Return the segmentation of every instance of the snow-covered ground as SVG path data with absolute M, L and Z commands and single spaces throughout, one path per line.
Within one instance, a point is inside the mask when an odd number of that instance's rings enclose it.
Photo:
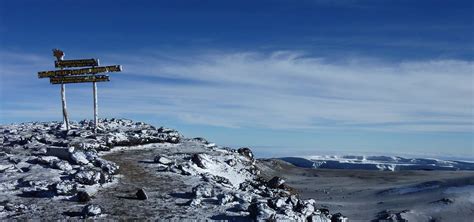
M 465 170 L 474 170 L 474 162 L 451 160 L 444 160 L 429 158 L 405 158 L 397 156 L 370 156 L 348 155 L 337 156 L 335 155 L 322 155 L 320 156 L 292 157 L 282 157 L 281 159 L 300 167 L 311 168 L 342 169 L 353 169 L 374 170 L 389 171 L 412 170 L 446 170 L 450 171 Z
M 83 121 L 72 124 L 72 130 L 66 131 L 60 123 L 53 122 L 41 123 L 37 122 L 0 126 L 0 174 L 0 219 L 40 219 L 48 220 L 67 219 L 71 217 L 94 217 L 114 219 L 184 219 L 266 220 L 267 219 L 308 221 L 346 221 L 345 217 L 340 214 L 332 214 L 326 209 L 320 209 L 315 201 L 311 199 L 302 200 L 280 177 L 267 178 L 261 177 L 251 150 L 247 148 L 234 149 L 216 146 L 202 138 L 185 138 L 175 130 L 155 127 L 141 122 L 119 119 L 106 119 L 100 121 L 101 127 L 97 134 L 92 134 L 92 121 Z

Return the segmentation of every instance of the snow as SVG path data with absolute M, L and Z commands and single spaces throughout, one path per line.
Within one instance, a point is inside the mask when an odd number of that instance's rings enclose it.
M 459 196 L 460 197 L 467 199 L 470 203 L 474 203 L 474 185 L 468 185 L 470 186 L 455 187 L 451 187 L 445 190 L 444 193 L 449 194 L 455 194 Z
M 318 156 L 296 157 L 287 157 L 279 158 L 298 166 L 308 168 L 348 169 L 356 169 L 373 170 L 388 171 L 411 170 L 474 170 L 474 163 L 465 161 L 450 160 L 442 160 L 430 158 L 405 158 L 397 156 L 369 156 L 347 155 L 343 156 L 333 155 L 320 155 Z

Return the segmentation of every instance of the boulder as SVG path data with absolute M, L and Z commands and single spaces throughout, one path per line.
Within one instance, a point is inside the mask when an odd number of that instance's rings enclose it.
M 205 169 L 206 169 L 205 163 L 203 162 L 205 161 L 204 158 L 203 154 L 193 154 L 191 158 L 191 161 L 199 167 Z
M 80 171 L 76 173 L 74 177 L 76 182 L 87 185 L 91 185 L 99 183 L 101 179 L 101 173 L 96 171 L 90 170 L 83 170 L 85 171 Z
M 88 192 L 84 191 L 78 191 L 76 195 L 76 197 L 77 201 L 82 202 L 87 202 L 91 200 L 91 196 Z
M 78 151 L 78 152 L 71 153 L 70 157 L 71 161 L 75 164 L 82 165 L 86 165 L 90 162 L 87 160 L 87 156 L 82 152 Z
M 224 193 L 226 194 L 222 194 L 218 195 L 218 201 L 220 205 L 225 205 L 234 201 L 234 196 L 228 193 Z
M 258 221 L 271 220 L 275 217 L 276 213 L 276 212 L 265 203 L 261 202 L 262 203 L 252 203 L 248 208 L 248 213 L 249 211 L 251 217 L 256 220 Z
M 51 146 L 46 148 L 46 156 L 54 156 L 64 160 L 69 160 L 70 158 L 71 153 L 74 152 L 74 148 L 72 147 L 68 148 L 60 147 L 51 147 Z
M 254 156 L 250 148 L 244 147 L 245 148 L 240 148 L 238 149 L 238 153 L 246 157 L 247 159 L 252 160 L 254 159 Z
M 119 166 L 113 162 L 100 158 L 96 158 L 94 161 L 94 165 L 101 168 L 104 172 L 110 175 L 113 175 L 117 173 L 119 168 Z
M 331 218 L 331 222 L 347 222 L 348 220 L 348 218 L 344 216 L 340 213 L 335 213 L 337 214 L 333 214 Z
M 207 198 L 213 197 L 216 195 L 216 191 L 214 187 L 211 184 L 203 183 L 193 187 L 192 192 L 193 193 L 195 197 L 200 198 L 202 197 Z
M 85 217 L 92 216 L 96 216 L 101 214 L 102 212 L 100 206 L 91 204 L 89 205 L 87 205 L 83 208 L 82 213 Z
M 73 195 L 76 190 L 77 186 L 78 185 L 70 181 L 62 181 L 54 185 L 55 188 L 55 191 L 57 195 Z
M 159 155 L 155 157 L 154 160 L 155 163 L 161 163 L 159 164 L 169 165 L 175 162 L 173 162 L 173 161 L 163 156 Z
M 230 159 L 225 161 L 228 165 L 233 167 L 234 166 L 238 163 L 233 159 Z
M 285 182 L 286 181 L 281 178 L 277 176 L 273 177 L 270 181 L 268 181 L 267 185 L 268 187 L 273 189 L 282 188 L 282 186 Z
M 331 222 L 331 218 L 330 220 L 327 216 L 321 214 L 317 215 L 319 214 L 314 214 L 309 216 L 308 215 L 307 220 L 309 222 Z
M 138 189 L 137 193 L 136 191 L 136 196 L 138 200 L 147 200 L 148 198 L 148 197 L 144 189 L 142 188 L 140 189 Z
M 64 171 L 69 171 L 73 169 L 71 165 L 66 161 L 62 160 L 57 160 L 59 161 L 54 162 L 52 167 L 56 169 L 58 169 Z

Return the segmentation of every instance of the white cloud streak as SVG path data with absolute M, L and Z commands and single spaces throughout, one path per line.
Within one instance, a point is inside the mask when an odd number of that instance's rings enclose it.
M 112 74 L 113 83 L 100 89 L 101 97 L 104 102 L 101 112 L 108 116 L 121 115 L 137 115 L 168 116 L 186 123 L 233 127 L 268 128 L 274 129 L 335 130 L 363 130 L 440 132 L 473 132 L 474 89 L 473 62 L 458 60 L 408 61 L 396 63 L 389 63 L 374 59 L 348 58 L 337 62 L 311 57 L 299 52 L 284 51 L 269 53 L 247 52 L 235 52 L 231 53 L 215 52 L 169 56 L 147 54 L 141 57 L 135 57 L 124 55 L 109 55 L 101 61 L 123 64 L 125 71 L 121 74 Z M 10 84 L 1 86 L 13 90 L 26 82 L 13 79 L 8 74 L 1 78 Z M 5 63 L 1 72 L 13 73 L 18 67 Z M 71 88 L 70 93 L 90 93 L 87 87 Z M 4 116 L 23 115 L 13 109 L 4 110 Z M 35 72 L 51 66 L 38 67 L 34 62 L 35 70 L 28 74 L 33 76 Z M 37 57 L 29 55 L 28 60 L 41 61 Z M 86 111 L 85 118 L 90 115 Z M 31 81 L 37 81 L 34 76 Z

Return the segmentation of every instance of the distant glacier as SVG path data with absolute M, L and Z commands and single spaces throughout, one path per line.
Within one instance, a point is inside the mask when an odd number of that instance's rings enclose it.
M 342 169 L 352 169 L 369 170 L 390 171 L 415 170 L 445 170 L 449 171 L 466 170 L 474 170 L 474 162 L 451 160 L 444 160 L 428 158 L 405 158 L 397 156 L 372 156 L 350 155 L 344 155 L 340 156 L 334 155 L 325 155 L 321 156 L 293 157 L 284 157 L 278 158 L 296 166 L 306 168 Z

